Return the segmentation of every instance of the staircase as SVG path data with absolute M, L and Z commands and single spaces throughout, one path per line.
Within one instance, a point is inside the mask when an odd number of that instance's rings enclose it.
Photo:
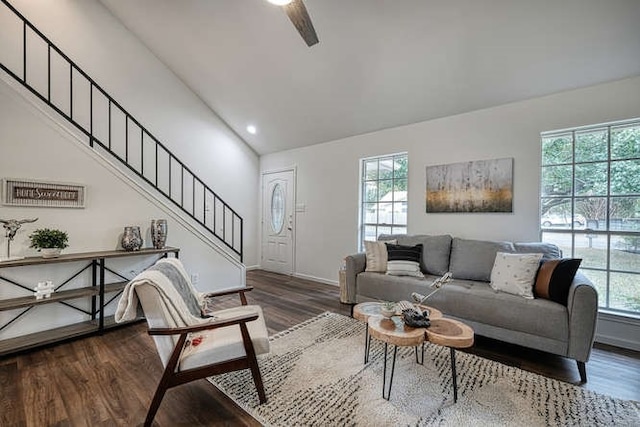
M 0 56 L 0 68 L 85 136 L 88 147 L 113 159 L 145 183 L 152 191 L 198 224 L 242 262 L 243 258 L 243 219 L 236 211 L 217 195 L 214 191 L 86 73 L 21 14 L 6 0 L 0 0 L 0 13 L 11 16 L 12 27 L 19 45 L 14 60 L 4 62 Z

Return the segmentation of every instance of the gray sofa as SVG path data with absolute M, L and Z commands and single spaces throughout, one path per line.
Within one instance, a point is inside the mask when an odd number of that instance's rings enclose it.
M 373 300 L 409 300 L 412 292 L 427 294 L 432 280 L 450 270 L 454 279 L 429 299 L 428 304 L 440 310 L 447 316 L 461 320 L 471 326 L 477 334 L 507 342 L 556 354 L 576 360 L 582 383 L 586 381 L 586 363 L 589 359 L 594 339 L 598 307 L 598 299 L 595 287 L 579 270 L 570 286 L 567 306 L 542 298 L 528 299 L 515 295 L 493 290 L 489 283 L 496 252 L 528 253 L 543 253 L 543 259 L 560 258 L 562 254 L 557 246 L 545 243 L 520 243 L 471 240 L 452 237 L 448 235 L 431 236 L 423 235 L 380 235 L 379 240 L 396 239 L 399 245 L 423 245 L 421 269 L 425 275 L 425 280 L 404 276 L 392 276 L 381 273 L 365 271 L 366 261 L 365 252 L 346 256 L 346 291 L 349 302 L 354 303 Z

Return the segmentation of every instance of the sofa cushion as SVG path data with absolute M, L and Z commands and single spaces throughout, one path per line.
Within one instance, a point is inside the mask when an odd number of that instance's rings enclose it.
M 445 314 L 480 323 L 561 341 L 568 341 L 568 312 L 565 306 L 545 299 L 527 299 L 507 293 L 494 291 L 488 283 L 454 280 L 431 297 L 427 303 L 440 310 Z M 495 336 L 496 340 L 502 338 Z
M 441 275 L 449 271 L 449 261 L 452 237 L 449 235 L 421 235 L 381 234 L 378 239 L 385 241 L 395 239 L 398 244 L 411 246 L 419 244 L 423 245 L 422 259 L 420 265 L 422 271 L 429 274 L 437 275 Z
M 545 298 L 566 306 L 570 287 L 582 260 L 580 259 L 554 259 L 542 263 L 539 269 L 535 284 L 535 294 L 540 298 Z
M 518 254 L 498 252 L 496 256 L 493 268 L 491 272 L 491 281 L 490 285 L 492 289 L 517 295 L 530 299 L 534 299 L 533 290 L 534 280 L 543 254 L 539 253 L 526 254 Z
M 428 293 L 431 280 L 419 280 L 414 277 L 406 276 L 391 276 L 379 273 L 369 272 L 362 272 L 357 275 L 356 282 L 359 297 L 363 297 L 371 299 L 391 301 L 411 300 L 411 292 L 418 292 L 423 294 Z
M 514 252 L 515 250 L 511 242 L 472 240 L 457 238 L 452 238 L 451 257 L 449 269 L 452 273 L 455 279 L 474 280 L 488 282 L 490 281 L 491 273 L 497 252 Z
M 387 261 L 388 259 L 387 248 L 384 242 L 374 241 L 364 241 L 366 257 L 366 271 L 381 272 L 386 272 L 387 268 Z
M 420 278 L 424 278 L 424 277 L 420 269 L 420 261 L 422 258 L 422 245 L 408 246 L 386 243 L 387 251 L 387 270 L 385 274 L 399 276 L 411 276 Z
M 539 253 L 543 254 L 542 260 L 545 261 L 547 260 L 561 258 L 562 256 L 562 252 L 558 246 L 554 244 L 550 243 L 540 242 L 517 242 L 513 244 L 516 252 L 519 253 Z

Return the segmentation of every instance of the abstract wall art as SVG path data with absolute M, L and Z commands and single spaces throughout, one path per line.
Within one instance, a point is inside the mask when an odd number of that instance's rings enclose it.
M 426 166 L 426 213 L 433 213 L 508 212 L 513 212 L 513 158 L 502 158 L 504 159 L 481 160 L 442 165 Z

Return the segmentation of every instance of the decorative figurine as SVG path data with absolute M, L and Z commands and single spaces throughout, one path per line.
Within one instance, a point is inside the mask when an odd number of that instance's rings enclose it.
M 46 281 L 44 282 L 39 282 L 37 286 L 34 289 L 34 295 L 38 301 L 39 300 L 45 298 L 49 298 L 55 290 L 52 281 Z
M 10 252 L 10 246 L 11 242 L 14 238 L 18 230 L 25 223 L 32 223 L 38 220 L 38 218 L 33 219 L 24 219 L 20 220 L 12 219 L 5 220 L 0 218 L 0 224 L 1 222 L 6 231 L 5 236 L 7 239 L 7 245 L 6 258 L 0 258 L 0 261 L 13 260 L 17 259 L 21 259 L 24 257 L 11 257 Z

